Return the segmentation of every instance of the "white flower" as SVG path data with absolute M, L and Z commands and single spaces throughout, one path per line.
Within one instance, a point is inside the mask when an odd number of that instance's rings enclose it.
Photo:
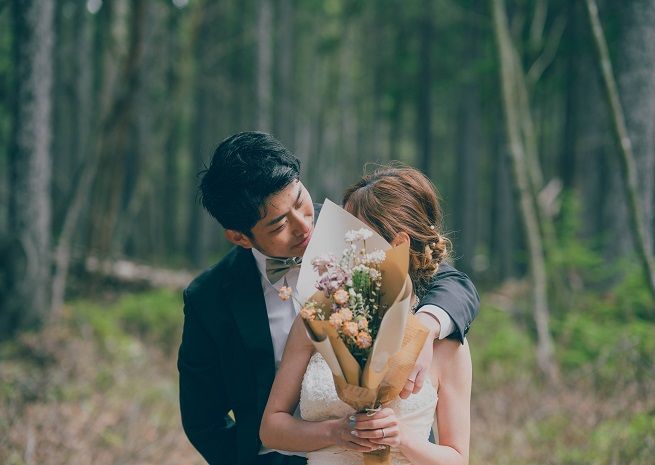
M 347 242 L 352 243 L 361 240 L 365 240 L 373 236 L 373 232 L 366 228 L 362 228 L 356 231 L 352 229 L 346 233 L 345 238 Z
M 380 264 L 386 259 L 386 255 L 384 251 L 380 250 L 377 250 L 370 253 L 366 256 L 366 261 L 367 263 L 379 265 Z
M 361 228 L 358 232 L 362 240 L 365 240 L 371 237 L 372 237 L 373 233 L 369 229 L 365 228 Z

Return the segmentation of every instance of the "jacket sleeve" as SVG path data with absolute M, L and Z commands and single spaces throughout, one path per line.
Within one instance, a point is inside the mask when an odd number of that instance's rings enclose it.
M 463 343 L 472 322 L 478 314 L 480 301 L 477 291 L 468 276 L 445 263 L 442 263 L 429 288 L 418 304 L 418 308 L 429 304 L 442 308 L 452 319 L 455 325 L 455 331 L 448 337 L 456 337 Z
M 218 348 L 192 308 L 187 289 L 184 293 L 184 322 L 182 340 L 178 356 L 178 362 L 181 418 L 184 430 L 191 443 L 201 454 L 209 464 L 237 463 L 236 450 L 236 424 L 228 415 L 230 408 L 223 375 L 219 365 Z

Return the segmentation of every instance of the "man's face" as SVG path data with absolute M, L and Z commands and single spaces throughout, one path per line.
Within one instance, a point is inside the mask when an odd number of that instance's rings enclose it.
M 266 203 L 266 216 L 258 221 L 252 229 L 252 238 L 234 231 L 226 231 L 226 235 L 230 241 L 247 248 L 255 248 L 269 257 L 291 257 L 302 256 L 311 238 L 313 228 L 314 210 L 311 197 L 301 182 L 296 180 L 279 192 L 270 197 Z

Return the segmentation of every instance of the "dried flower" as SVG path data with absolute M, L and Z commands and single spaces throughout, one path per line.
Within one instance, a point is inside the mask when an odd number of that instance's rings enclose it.
M 317 257 L 312 260 L 312 264 L 315 270 L 320 274 L 327 272 L 328 268 L 336 266 L 336 259 L 332 254 L 322 255 Z
M 361 240 L 365 240 L 372 237 L 372 233 L 369 229 L 365 228 L 360 229 L 355 231 L 355 230 L 348 231 L 345 236 L 346 242 L 352 243 Z
M 340 313 L 336 312 L 331 315 L 330 316 L 329 321 L 332 326 L 336 329 L 340 328 L 343 322 L 343 319 Z
M 380 265 L 386 258 L 386 255 L 384 251 L 380 250 L 377 250 L 368 254 L 367 255 L 365 261 L 370 264 Z
M 343 321 L 350 321 L 353 319 L 353 315 L 351 310 L 349 308 L 345 307 L 343 308 L 341 308 L 339 312 L 341 314 Z
M 333 297 L 335 302 L 339 305 L 343 305 L 347 303 L 349 299 L 349 294 L 346 290 L 342 289 L 339 289 L 334 293 Z
M 299 312 L 302 318 L 308 320 L 314 320 L 316 317 L 316 310 L 313 305 L 305 305 Z
M 290 299 L 293 294 L 293 289 L 287 286 L 282 286 L 278 292 L 278 295 L 281 300 L 286 301 Z
M 359 331 L 358 326 L 358 324 L 352 321 L 347 321 L 349 322 L 344 322 L 342 326 L 342 331 L 346 336 L 355 337 L 357 336 Z
M 323 291 L 326 297 L 328 297 L 344 285 L 350 276 L 341 268 L 337 267 L 338 268 L 330 269 L 320 277 L 316 285 L 316 289 Z
M 358 347 L 362 349 L 366 349 L 370 347 L 372 343 L 372 338 L 370 334 L 368 332 L 364 331 L 360 331 L 357 335 L 356 339 L 356 343 Z

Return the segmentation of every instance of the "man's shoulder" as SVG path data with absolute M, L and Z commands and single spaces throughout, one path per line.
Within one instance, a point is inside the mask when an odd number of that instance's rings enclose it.
M 233 247 L 220 261 L 202 272 L 193 279 L 184 290 L 184 298 L 194 300 L 201 299 L 210 292 L 215 293 L 218 289 L 228 285 L 230 278 L 234 276 L 234 269 L 244 258 L 244 254 L 249 252 L 239 247 Z

